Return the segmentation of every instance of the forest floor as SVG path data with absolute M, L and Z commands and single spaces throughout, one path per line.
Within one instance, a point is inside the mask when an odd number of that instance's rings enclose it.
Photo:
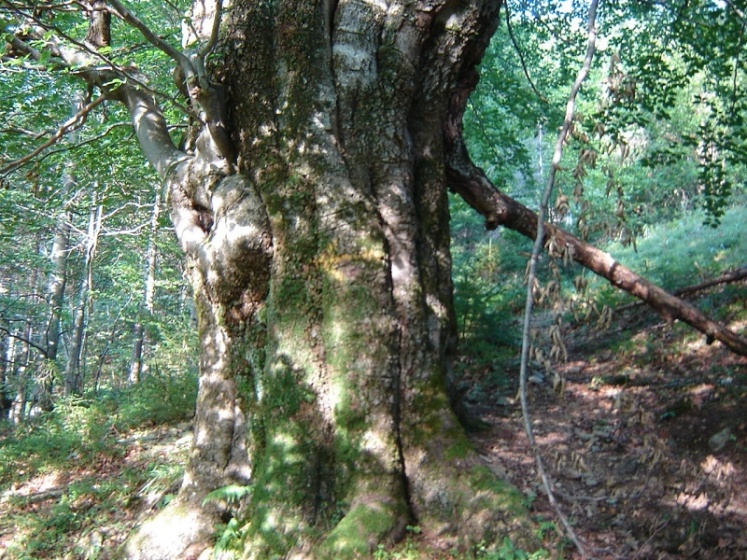
M 747 359 L 732 354 L 719 344 L 707 345 L 703 336 L 682 324 L 667 325 L 641 306 L 620 315 L 606 333 L 582 328 L 567 334 L 569 360 L 556 369 L 564 379 L 564 390 L 559 394 L 541 373 L 532 375 L 528 393 L 533 429 L 547 471 L 554 484 L 556 500 L 592 559 L 747 559 Z M 479 451 L 494 471 L 512 481 L 529 499 L 533 513 L 543 527 L 548 549 L 564 551 L 563 558 L 580 558 L 574 547 L 547 527 L 559 527 L 556 517 L 537 474 L 536 462 L 528 444 L 516 391 L 519 368 L 508 374 L 516 383 L 479 388 L 471 403 L 489 427 L 473 436 Z M 730 327 L 737 332 L 746 332 L 747 286 L 729 288 Z
M 685 325 L 666 326 L 644 308 L 636 308 L 620 316 L 604 333 L 580 327 L 567 333 L 568 361 L 556 368 L 565 380 L 563 392 L 554 391 L 552 381 L 533 371 L 529 399 L 535 435 L 560 506 L 593 559 L 747 559 L 747 360 L 729 353 L 718 343 L 711 345 Z M 13 464 L 0 469 L 0 559 L 80 558 L 102 560 L 120 544 L 139 518 L 168 501 L 177 492 L 191 436 L 189 421 L 175 423 L 146 426 L 120 433 L 101 430 L 84 452 L 72 443 L 53 462 L 30 449 L 16 456 Z M 525 436 L 517 392 L 518 368 L 495 364 L 493 372 L 472 372 L 465 403 L 486 425 L 471 435 L 480 454 L 497 475 L 509 479 L 524 493 L 550 558 L 581 558 L 562 533 L 537 475 L 537 468 Z M 734 286 L 715 306 L 734 330 L 744 332 L 747 327 L 747 286 Z M 415 532 L 393 551 L 380 551 L 375 558 L 390 559 L 428 558 L 426 537 Z M 63 440 L 47 439 L 45 453 Z
M 162 506 L 177 493 L 192 436 L 190 421 L 175 424 L 146 426 L 121 434 L 107 433 L 108 444 L 95 452 L 82 455 L 72 448 L 66 467 L 19 460 L 14 482 L 0 484 L 0 560 L 70 559 L 103 560 L 109 557 L 142 518 Z

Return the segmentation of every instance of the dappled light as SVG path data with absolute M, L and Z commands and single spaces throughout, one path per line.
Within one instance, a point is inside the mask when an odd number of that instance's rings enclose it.
M 675 556 L 696 551 L 699 558 L 735 558 L 745 550 L 744 529 L 747 525 L 747 503 L 742 490 L 747 481 L 747 430 L 742 412 L 747 404 L 747 364 L 720 349 L 697 343 L 680 328 L 672 335 L 666 335 L 666 328 L 644 319 L 642 310 L 632 317 L 639 333 L 599 334 L 605 341 L 601 344 L 581 333 L 571 334 L 570 361 L 557 367 L 565 378 L 563 394 L 554 394 L 549 381 L 531 387 L 530 398 L 536 416 L 534 429 L 538 443 L 550 469 L 560 502 L 574 518 L 577 532 L 601 559 L 616 553 L 628 557 L 646 557 L 664 549 Z M 507 475 L 533 503 L 537 514 L 549 519 L 548 505 L 535 478 L 535 467 L 520 426 L 517 405 L 510 392 L 515 385 L 515 371 L 508 370 L 508 386 L 473 402 L 490 419 L 491 427 L 475 435 L 479 450 L 489 458 L 491 468 Z M 720 444 L 717 435 L 728 426 L 728 437 Z M 613 352 L 607 346 L 621 345 Z M 673 347 L 681 348 L 674 356 Z
M 747 12 L 738 1 L 674 0 L 670 2 L 378 0 L 351 1 L 215 0 L 44 2 L 0 2 L 0 459 L 0 558 L 74 560 L 363 560 L 737 560 L 747 556 L 747 137 L 747 59 L 744 55 Z

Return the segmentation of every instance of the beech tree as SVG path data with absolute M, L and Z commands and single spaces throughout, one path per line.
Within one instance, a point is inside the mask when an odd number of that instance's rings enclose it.
M 192 449 L 179 496 L 133 534 L 119 552 L 126 558 L 191 558 L 211 546 L 216 523 L 232 515 L 239 521 L 246 557 L 357 557 L 403 536 L 407 524 L 416 523 L 445 546 L 512 540 L 527 549 L 535 546 L 520 494 L 484 467 L 452 410 L 449 398 L 450 363 L 455 347 L 447 190 L 451 187 L 486 217 L 486 226 L 508 225 L 532 237 L 536 232 L 536 215 L 496 190 L 470 159 L 461 136 L 465 104 L 478 79 L 477 66 L 498 23 L 501 1 L 393 0 L 386 2 L 347 0 L 198 0 L 192 5 L 179 48 L 117 0 L 88 2 L 1 2 L 12 16 L 8 51 L 39 65 L 64 70 L 84 81 L 92 92 L 78 120 L 105 103 L 118 102 L 127 108 L 140 147 L 166 186 L 169 214 L 184 255 L 198 313 L 200 377 Z M 158 92 L 148 84 L 147 68 L 115 64 L 111 58 L 113 16 L 140 31 L 142 38 L 168 55 L 190 119 L 189 131 L 179 148 L 172 140 Z M 609 258 L 554 228 L 548 228 L 548 243 L 674 316 L 699 321 L 653 289 Z M 54 10 L 80 10 L 89 20 L 85 39 L 53 23 Z M 716 325 L 704 322 L 704 332 L 744 352 L 744 340 Z M 225 498 L 246 493 L 238 509 Z

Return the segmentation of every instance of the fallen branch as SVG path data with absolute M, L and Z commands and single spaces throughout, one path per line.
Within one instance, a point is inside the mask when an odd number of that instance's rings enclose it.
M 747 266 L 723 273 L 719 276 L 694 285 L 684 287 L 672 292 L 673 295 L 679 297 L 696 293 L 717 285 L 737 282 L 747 278 Z M 645 302 L 639 301 L 618 307 L 614 310 L 619 313 L 625 311 L 644 305 Z
M 501 225 L 518 232 L 533 240 L 537 233 L 538 217 L 534 212 L 497 189 L 481 169 L 472 162 L 463 139 L 462 117 L 467 100 L 480 76 L 474 68 L 464 72 L 459 89 L 455 91 L 450 101 L 449 114 L 444 127 L 444 143 L 446 151 L 446 173 L 450 188 L 461 196 L 471 207 L 484 216 L 486 229 L 494 229 Z M 554 246 L 554 252 L 570 258 L 596 274 L 607 279 L 612 285 L 631 294 L 654 308 L 669 322 L 679 319 L 706 335 L 708 343 L 718 340 L 738 355 L 747 356 L 747 339 L 735 333 L 721 324 L 711 320 L 695 307 L 657 286 L 616 261 L 611 255 L 577 238 L 571 234 L 549 223 L 544 223 L 543 247 Z
M 679 319 L 706 335 L 708 341 L 718 340 L 738 355 L 747 356 L 747 339 L 705 316 L 700 310 L 640 276 L 617 261 L 609 254 L 584 242 L 567 232 L 546 222 L 543 242 L 546 247 L 550 240 L 559 251 L 566 252 L 575 261 L 596 274 L 605 278 L 614 286 L 631 294 L 657 310 L 669 322 Z M 492 229 L 501 224 L 534 240 L 537 229 L 537 214 L 498 190 L 478 167 L 472 163 L 462 144 L 462 149 L 453 151 L 447 163 L 447 173 L 451 186 L 464 200 L 485 217 L 487 227 Z

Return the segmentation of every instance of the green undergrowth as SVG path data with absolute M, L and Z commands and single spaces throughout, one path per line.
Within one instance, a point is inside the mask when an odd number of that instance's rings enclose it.
M 176 377 L 168 379 L 147 378 L 135 386 L 122 389 L 103 390 L 98 393 L 60 399 L 53 410 L 14 428 L 5 424 L 0 441 L 0 486 L 35 473 L 76 465 L 83 465 L 96 459 L 100 454 L 117 455 L 123 450 L 115 443 L 120 434 L 134 428 L 172 423 L 190 418 L 193 414 L 196 395 L 196 379 L 192 377 Z
M 667 290 L 672 291 L 712 278 L 730 269 L 747 266 L 747 238 L 744 225 L 747 221 L 747 208 L 734 206 L 725 213 L 718 229 L 703 224 L 703 214 L 695 212 L 672 222 L 649 228 L 642 237 L 637 240 L 636 246 L 613 243 L 602 248 L 613 256 L 616 260 L 645 278 Z M 614 306 L 633 301 L 632 297 L 611 286 L 606 280 L 594 276 L 587 272 L 589 283 L 586 295 L 596 300 L 598 304 Z
M 533 552 L 528 552 L 518 547 L 507 537 L 499 543 L 478 543 L 472 550 L 465 552 L 450 550 L 434 549 L 428 541 L 428 537 L 423 535 L 419 526 L 407 526 L 407 535 L 403 541 L 394 546 L 379 545 L 373 556 L 373 560 L 532 560 L 545 560 L 556 556 L 544 549 Z M 542 528 L 538 530 L 538 536 L 542 538 L 547 529 L 545 525 L 541 525 Z
M 532 243 L 503 228 L 490 233 L 454 200 L 451 219 L 456 221 L 452 243 L 454 266 L 455 301 L 459 339 L 458 353 L 453 374 L 455 400 L 469 411 L 464 416 L 472 429 L 481 429 L 480 416 L 486 407 L 510 398 L 517 393 L 519 367 L 521 323 L 526 295 L 524 275 Z M 704 342 L 704 335 L 678 320 L 670 328 L 653 309 L 644 306 L 625 312 L 616 312 L 621 306 L 639 301 L 577 264 L 559 264 L 562 300 L 556 307 L 562 311 L 563 339 L 567 347 L 575 346 L 591 362 L 613 355 L 625 360 L 630 367 L 620 372 L 620 379 L 626 383 L 651 367 L 652 356 L 662 354 L 660 346 L 665 343 L 670 360 Z M 714 278 L 731 269 L 747 266 L 747 205 L 736 203 L 726 212 L 717 229 L 704 224 L 704 213 L 695 211 L 670 222 L 648 227 L 632 246 L 618 243 L 600 243 L 598 247 L 641 276 L 670 292 Z M 747 319 L 747 285 L 740 283 L 720 285 L 685 298 L 712 319 L 733 325 Z M 550 352 L 548 326 L 555 321 L 547 301 L 535 305 L 534 316 L 538 336 L 534 343 Z M 552 278 L 548 267 L 548 259 L 544 255 L 538 268 L 540 284 L 545 287 Z M 589 282 L 582 294 L 576 291 L 573 281 L 579 274 Z M 612 311 L 610 321 L 601 321 L 606 306 Z M 721 377 L 738 379 L 734 371 L 725 371 Z M 542 368 L 535 362 L 529 362 L 530 372 Z M 658 362 L 655 367 L 666 370 L 667 364 Z M 576 310 L 575 316 L 570 313 L 572 303 Z
M 176 493 L 183 473 L 187 445 L 174 446 L 173 442 L 182 434 L 182 429 L 167 427 L 192 417 L 197 382 L 194 378 L 150 379 L 127 389 L 100 391 L 98 395 L 61 399 L 53 410 L 16 427 L 3 425 L 0 434 L 0 557 L 8 560 L 100 558 L 112 542 L 123 539 L 130 529 L 137 513 L 145 507 L 161 507 Z M 163 445 L 163 451 L 149 451 L 148 446 Z

